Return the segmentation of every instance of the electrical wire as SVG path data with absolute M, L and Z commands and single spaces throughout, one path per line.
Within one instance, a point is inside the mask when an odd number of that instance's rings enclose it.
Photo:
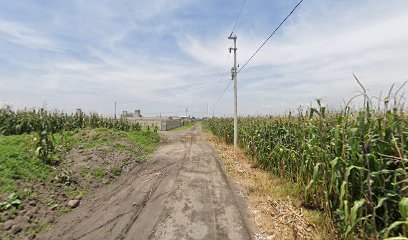
M 151 112 L 143 113 L 143 115 L 153 115 L 168 114 L 172 114 L 185 113 L 185 111 L 171 111 L 169 112 Z M 199 112 L 201 111 L 188 111 L 188 113 L 201 114 L 206 114 L 207 112 L 203 111 Z M 222 113 L 214 112 L 215 115 L 222 115 L 226 113 Z M 212 115 L 212 112 L 208 112 L 209 115 L 211 113 Z
M 293 13 L 297 8 L 303 1 L 304 0 L 300 0 L 298 3 L 291 11 L 283 20 L 269 36 L 261 45 L 252 55 L 238 71 L 237 73 L 238 73 L 247 66 L 247 65 L 259 51 L 269 40 L 285 22 Z
M 179 92 L 171 94 L 159 96 L 148 98 L 141 99 L 138 101 L 132 101 L 116 102 L 118 103 L 125 104 L 148 101 L 153 100 L 174 96 L 182 94 L 196 91 L 201 89 L 210 87 L 227 81 L 229 80 L 221 79 L 217 81 L 206 85 L 205 85 Z M 225 61 L 223 72 L 220 74 L 222 74 L 226 71 L 228 63 L 230 59 L 230 52 L 227 56 L 226 63 Z
M 293 13 L 297 8 L 303 1 L 304 0 L 300 0 L 298 3 L 291 11 L 283 20 L 275 29 L 269 36 L 262 44 L 252 55 L 245 63 L 237 72 L 237 74 L 243 69 L 247 66 L 247 65 L 259 51 L 269 40 L 286 21 Z M 213 106 L 214 109 L 216 105 L 221 99 L 227 90 L 230 85 L 232 81 L 233 80 L 230 80 L 219 97 L 218 98 L 214 103 Z M 242 6 L 241 5 L 241 10 L 234 25 L 232 33 L 234 31 L 235 27 L 235 26 L 240 15 L 245 2 L 245 0 L 244 0 Z
M 246 2 L 246 0 L 243 0 L 242 3 L 240 10 L 236 18 L 230 35 L 232 35 L 236 27 L 238 21 L 241 15 L 243 9 Z M 212 108 L 215 108 L 216 105 L 221 99 L 227 90 L 230 85 L 232 80 L 230 80 L 219 97 L 218 98 L 214 103 L 212 106 Z M 231 52 L 229 52 L 227 61 L 226 65 L 228 63 Z M 225 69 L 226 71 L 226 66 Z
M 237 16 L 231 32 L 231 36 L 232 34 L 233 33 L 235 29 L 239 18 L 240 18 L 243 8 L 245 4 L 246 0 L 243 0 L 240 10 Z
M 219 80 L 219 81 L 195 88 L 184 91 L 179 92 L 171 94 L 165 95 L 149 98 L 145 98 L 138 101 L 134 101 L 118 102 L 119 103 L 125 104 L 130 103 L 141 102 L 159 99 L 174 96 L 185 93 L 191 92 L 212 86 L 223 82 L 228 81 L 229 80 Z M 237 23 L 241 15 L 243 8 L 245 4 L 246 0 L 243 0 L 240 10 L 235 20 L 231 33 L 235 30 Z M 227 56 L 227 57 L 224 69 L 223 68 L 223 73 L 226 71 L 228 62 L 229 62 L 231 53 L 230 52 Z M 224 90 L 223 95 L 230 84 L 230 81 L 227 86 Z M 221 95 L 220 99 L 222 97 Z M 217 103 L 219 101 L 218 99 Z
M 195 88 L 189 89 L 190 90 L 181 91 L 176 93 L 165 95 L 149 98 L 140 99 L 139 101 L 133 101 L 117 102 L 120 103 L 125 104 L 132 103 L 149 101 L 174 96 L 185 93 L 196 91 L 205 88 L 228 81 L 229 80 L 218 80 L 220 81 L 215 82 Z M 240 10 L 236 18 L 232 29 L 231 34 L 233 33 L 237 25 L 237 23 L 241 15 L 243 8 L 245 4 L 246 0 L 243 0 Z M 228 88 L 231 82 L 230 80 L 229 82 L 223 91 L 223 92 L 214 105 L 220 100 Z M 223 72 L 225 72 L 230 58 L 230 52 L 227 56 L 227 58 Z
M 159 96 L 148 98 L 144 98 L 137 101 L 125 101 L 117 102 L 123 104 L 124 104 L 148 101 L 174 96 L 185 93 L 192 92 L 202 89 L 210 87 L 227 81 L 229 80 L 218 80 L 220 81 L 213 82 L 209 84 L 200 86 L 198 87 L 179 92 L 166 95 Z
M 233 80 L 230 80 L 219 97 L 218 98 L 214 103 L 212 106 L 213 110 L 214 109 L 216 105 L 221 99 L 229 87 L 232 81 Z

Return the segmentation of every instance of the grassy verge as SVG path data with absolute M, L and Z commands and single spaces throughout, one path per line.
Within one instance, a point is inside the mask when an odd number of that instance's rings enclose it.
M 115 149 L 124 152 L 136 154 L 142 151 L 148 153 L 153 152 L 156 146 L 160 139 L 159 134 L 152 131 L 143 130 L 138 132 L 134 132 L 116 131 L 104 128 L 99 128 L 92 130 L 85 130 L 74 134 L 70 133 L 66 134 L 66 138 L 69 143 L 69 148 L 73 148 L 77 147 L 82 148 L 89 149 L 97 147 L 111 146 L 114 145 Z M 137 147 L 132 146 L 136 145 Z
M 152 153 L 155 150 L 160 139 L 160 135 L 156 132 L 148 131 L 143 131 L 137 133 L 131 132 L 125 133 L 125 135 L 128 139 L 131 142 L 139 146 L 143 149 L 148 153 Z
M 18 181 L 23 180 L 29 181 L 36 180 L 47 180 L 51 175 L 52 171 L 49 165 L 46 164 L 33 156 L 34 151 L 31 147 L 31 142 L 32 136 L 26 134 L 21 135 L 0 136 L 0 195 L 1 195 L 18 191 Z
M 170 130 L 170 132 L 176 132 L 185 130 L 189 129 L 195 125 L 196 121 L 184 121 L 182 126 L 179 127 L 174 129 Z

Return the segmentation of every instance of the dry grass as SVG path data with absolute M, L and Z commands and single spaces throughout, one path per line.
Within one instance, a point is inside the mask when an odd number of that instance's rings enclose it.
M 251 220 L 256 234 L 256 239 L 335 239 L 335 237 L 329 234 L 325 218 L 322 212 L 306 209 L 302 207 L 303 203 L 301 189 L 296 185 L 285 180 L 272 175 L 271 173 L 254 167 L 253 161 L 244 154 L 240 149 L 234 150 L 232 146 L 226 144 L 209 133 L 202 135 L 210 144 L 214 146 L 221 158 L 225 169 L 228 175 L 237 183 L 240 190 L 248 202 L 249 212 L 252 216 Z

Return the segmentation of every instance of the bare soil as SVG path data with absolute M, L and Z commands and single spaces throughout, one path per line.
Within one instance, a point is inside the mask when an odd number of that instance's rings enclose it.
M 149 161 L 137 165 L 121 176 L 116 182 L 102 187 L 92 195 L 84 198 L 79 207 L 57 219 L 55 223 L 49 231 L 37 236 L 37 239 L 235 239 L 252 239 L 251 232 L 246 221 L 245 205 L 243 199 L 237 195 L 237 190 L 228 180 L 222 168 L 214 149 L 201 138 L 201 124 L 187 131 L 166 133 L 165 140 Z

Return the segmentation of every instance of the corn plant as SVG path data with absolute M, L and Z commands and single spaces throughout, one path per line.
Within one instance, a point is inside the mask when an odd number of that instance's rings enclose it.
M 43 109 L 20 110 L 14 111 L 9 107 L 0 108 L 0 134 L 9 135 L 43 131 L 46 128 L 47 133 L 50 134 L 62 131 L 68 131 L 76 129 L 89 128 L 106 128 L 127 131 L 141 131 L 141 126 L 137 123 L 133 123 L 121 118 L 120 119 L 106 118 L 94 113 L 88 115 L 84 113 L 79 109 L 74 113 L 68 114 L 63 112 L 53 111 L 47 111 Z
M 299 110 L 297 114 L 290 113 L 284 116 L 251 117 L 239 118 L 239 144 L 261 167 L 289 180 L 304 186 L 305 206 L 323 210 L 327 217 L 331 218 L 340 236 L 344 238 L 371 238 L 378 239 L 407 236 L 408 212 L 408 160 L 407 156 L 408 120 L 403 109 L 395 99 L 393 103 L 390 97 L 385 98 L 383 109 L 372 110 L 369 100 L 365 97 L 364 108 L 352 111 L 348 103 L 343 112 L 329 112 L 318 100 L 316 108 L 310 108 L 306 111 Z M 210 130 L 228 143 L 233 142 L 233 118 L 215 118 L 208 121 Z
M 50 132 L 51 125 L 47 117 L 46 113 L 42 108 L 39 112 L 40 122 L 39 128 L 37 130 L 37 135 L 34 139 L 36 147 L 36 151 L 35 151 L 38 158 L 49 164 L 52 163 L 52 155 L 54 152 L 55 147 L 51 139 L 53 136 Z
M 47 164 L 54 164 L 57 160 L 55 155 L 55 151 L 58 146 L 54 137 L 54 133 L 60 132 L 61 137 L 63 137 L 63 131 L 70 131 L 75 129 L 92 128 L 106 128 L 124 131 L 141 131 L 141 126 L 137 123 L 132 123 L 123 118 L 118 120 L 111 118 L 104 118 L 95 113 L 88 115 L 84 113 L 79 109 L 74 113 L 70 114 L 56 111 L 50 112 L 43 109 L 22 110 L 14 111 L 9 107 L 0 108 L 0 134 L 7 135 L 30 133 L 35 134 L 33 139 L 36 156 Z

